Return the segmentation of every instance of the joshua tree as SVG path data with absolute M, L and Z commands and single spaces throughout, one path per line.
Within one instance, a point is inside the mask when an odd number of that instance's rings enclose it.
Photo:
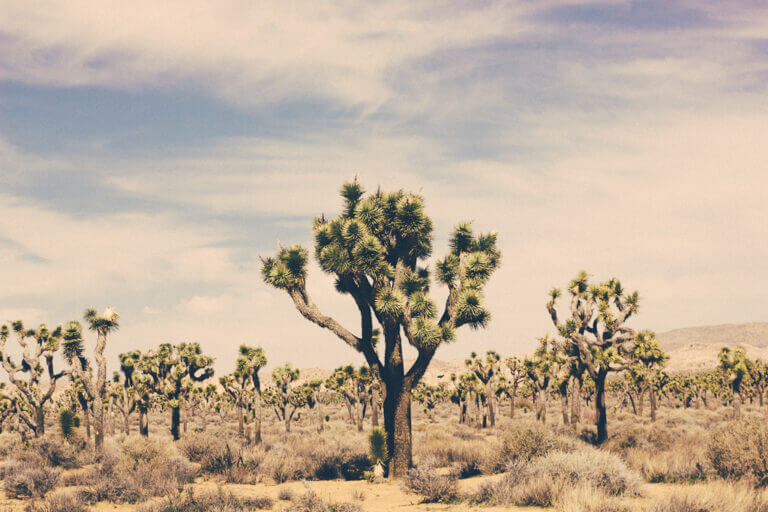
M 459 407 L 459 424 L 465 424 L 467 417 L 467 404 L 471 394 L 471 390 L 475 384 L 475 378 L 473 374 L 465 373 L 459 377 L 455 374 L 451 374 L 450 378 L 454 385 L 454 388 L 451 393 L 450 397 L 451 402 L 455 404 Z
M 760 407 L 764 407 L 764 401 L 766 390 L 768 387 L 768 366 L 762 359 L 757 359 L 750 362 L 749 368 L 750 380 L 757 396 Z
M 306 397 L 306 406 L 311 410 L 315 411 L 316 421 L 317 419 L 317 432 L 319 433 L 324 430 L 324 419 L 322 407 L 322 393 L 323 381 L 318 379 L 314 379 L 303 384 L 304 390 L 303 390 Z
M 255 420 L 253 442 L 257 443 L 261 442 L 261 408 L 260 404 L 261 384 L 258 373 L 267 363 L 266 355 L 261 347 L 252 347 L 241 344 L 234 373 L 220 378 L 220 383 L 235 407 L 238 415 L 238 431 L 240 435 L 244 435 L 244 420 L 248 417 Z M 251 438 L 249 433 L 246 438 Z
M 166 343 L 160 345 L 156 351 L 152 351 L 142 357 L 141 362 L 143 372 L 151 376 L 153 384 L 153 390 L 162 401 L 162 405 L 171 409 L 171 433 L 175 441 L 179 439 L 180 414 L 181 404 L 190 390 L 193 382 L 202 382 L 212 377 L 214 372 L 212 366 L 213 358 L 203 355 L 199 343 L 182 343 L 176 346 Z
M 497 352 L 491 350 L 486 353 L 485 359 L 480 357 L 474 352 L 472 352 L 470 358 L 465 361 L 465 365 L 474 374 L 484 387 L 484 394 L 486 398 L 486 404 L 491 427 L 495 427 L 495 401 L 496 395 L 495 383 L 500 372 L 501 358 Z
M 4 431 L 6 421 L 17 413 L 16 403 L 17 399 L 14 397 L 4 393 L 6 383 L 2 382 L 0 385 L 0 434 Z
M 435 407 L 443 402 L 447 395 L 444 384 L 430 385 L 421 382 L 412 392 L 413 398 L 423 406 L 425 411 L 431 423 L 435 423 L 434 412 Z
M 654 390 L 654 383 L 668 358 L 657 342 L 654 331 L 644 330 L 637 333 L 633 350 L 633 357 L 638 363 L 630 367 L 630 372 L 635 378 L 638 394 L 638 408 L 642 416 L 642 410 L 643 396 L 647 390 L 649 393 L 651 421 L 655 421 L 657 408 L 656 399 L 656 394 Z
M 78 380 L 87 400 L 92 405 L 94 416 L 95 448 L 100 451 L 103 447 L 105 424 L 105 410 L 103 403 L 106 398 L 107 370 L 104 354 L 108 334 L 118 328 L 119 315 L 111 308 L 106 308 L 102 315 L 98 315 L 95 309 L 89 308 L 84 312 L 84 319 L 89 324 L 89 328 L 97 333 L 97 340 L 94 352 L 94 358 L 96 362 L 96 376 L 93 375 L 93 370 L 90 363 L 84 354 L 84 343 L 82 335 L 82 328 L 79 322 L 73 321 L 68 323 L 63 335 L 64 344 L 63 349 L 63 354 L 68 364 L 70 374 Z
M 54 394 L 58 380 L 68 373 L 64 371 L 55 372 L 53 359 L 60 348 L 62 329 L 60 325 L 51 332 L 43 323 L 37 330 L 25 329 L 22 321 L 14 321 L 11 326 L 17 335 L 17 340 L 23 351 L 20 364 L 15 364 L 6 349 L 9 330 L 5 324 L 0 329 L 0 361 L 21 402 L 17 404 L 18 416 L 33 432 L 36 438 L 45 433 L 45 406 Z
M 525 369 L 523 363 L 516 357 L 510 357 L 505 360 L 505 364 L 509 370 L 509 377 L 507 380 L 507 391 L 506 393 L 510 401 L 510 418 L 514 418 L 515 414 L 515 403 L 519 387 L 526 377 Z
M 360 333 L 355 334 L 321 311 L 311 298 L 306 288 L 308 251 L 299 245 L 281 249 L 277 255 L 263 260 L 262 272 L 266 282 L 287 292 L 300 313 L 311 322 L 329 330 L 364 356 L 375 377 L 381 380 L 384 396 L 384 420 L 387 437 L 390 476 L 404 477 L 412 463 L 410 393 L 423 376 L 440 344 L 454 338 L 456 328 L 467 325 L 477 328 L 485 326 L 491 317 L 482 304 L 482 289 L 499 263 L 500 254 L 496 247 L 496 233 L 475 236 L 469 224 L 459 224 L 450 240 L 451 252 L 437 263 L 437 278 L 448 290 L 444 312 L 438 316 L 437 307 L 429 295 L 429 272 L 422 264 L 432 251 L 432 220 L 425 214 L 423 197 L 402 191 L 364 195 L 363 187 L 356 181 L 343 185 L 344 211 L 335 219 L 318 218 L 314 221 L 315 255 L 324 271 L 336 276 L 336 290 L 352 297 L 360 313 Z M 402 335 L 419 353 L 409 370 L 404 368 Z M 384 340 L 384 357 L 382 362 L 374 341 L 374 320 L 380 325 Z
M 744 348 L 738 346 L 734 351 L 727 347 L 723 347 L 719 355 L 720 368 L 725 377 L 732 395 L 733 405 L 733 414 L 736 419 L 741 415 L 742 392 L 745 381 L 749 379 L 749 365 Z
M 556 288 L 551 291 L 547 309 L 555 326 L 567 345 L 571 347 L 595 383 L 596 426 L 597 430 L 596 442 L 601 443 L 607 439 L 607 421 L 605 395 L 605 381 L 610 372 L 625 370 L 630 365 L 635 332 L 625 325 L 630 316 L 638 311 L 639 297 L 637 291 L 626 296 L 620 282 L 614 278 L 596 285 L 590 285 L 588 274 L 583 271 L 569 283 L 568 290 L 571 296 L 570 309 L 570 317 L 564 321 L 560 321 L 555 305 L 562 292 Z
M 311 390 L 301 386 L 294 386 L 293 383 L 298 380 L 300 373 L 298 368 L 293 368 L 290 364 L 286 363 L 285 365 L 274 369 L 271 376 L 274 384 L 263 391 L 262 396 L 265 403 L 272 406 L 278 420 L 284 423 L 286 433 L 290 432 L 292 421 L 299 418 L 295 415 L 299 410 L 307 405 L 308 396 L 311 394 Z
M 554 373 L 560 363 L 557 346 L 548 335 L 538 339 L 540 345 L 535 352 L 533 358 L 526 358 L 523 362 L 523 366 L 530 384 L 536 409 L 536 418 L 543 423 L 546 423 L 547 396 Z
M 361 366 L 358 371 L 351 365 L 337 368 L 328 378 L 325 383 L 326 387 L 339 395 L 343 398 L 348 411 L 351 422 L 356 425 L 358 431 L 362 431 L 367 407 L 371 401 L 372 393 L 372 386 L 373 378 L 370 369 L 366 366 Z

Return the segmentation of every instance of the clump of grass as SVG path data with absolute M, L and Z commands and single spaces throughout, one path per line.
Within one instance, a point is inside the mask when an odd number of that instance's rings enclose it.
M 747 483 L 734 483 L 719 481 L 714 481 L 704 485 L 698 485 L 688 488 L 681 488 L 673 495 L 656 502 L 650 510 L 654 512 L 768 512 L 768 496 L 765 491 L 757 491 Z
M 635 496 L 640 494 L 641 480 L 639 476 L 628 468 L 618 456 L 594 449 L 586 449 L 575 452 L 552 452 L 545 456 L 527 460 L 519 460 L 514 462 L 501 480 L 484 485 L 470 498 L 473 503 L 526 506 L 533 505 L 547 507 L 553 505 L 561 499 L 563 493 L 577 485 L 584 485 L 599 489 L 607 496 Z
M 250 512 L 254 510 L 267 510 L 272 508 L 273 500 L 268 497 L 239 497 L 229 492 L 225 492 L 220 489 L 216 492 L 197 494 L 190 489 L 176 495 L 170 496 L 159 502 L 144 504 L 138 507 L 138 512 L 241 512 Z
M 32 462 L 22 461 L 12 461 L 3 466 L 3 484 L 5 492 L 8 497 L 13 499 L 32 498 L 39 498 L 44 496 L 59 484 L 61 475 L 61 470 Z
M 294 500 L 286 512 L 363 512 L 361 506 L 355 503 L 345 502 L 327 503 L 315 492 L 311 488 L 307 487 L 305 493 Z
M 293 500 L 295 496 L 293 492 L 290 488 L 286 487 L 281 487 L 278 492 L 278 500 L 288 501 L 292 501 Z

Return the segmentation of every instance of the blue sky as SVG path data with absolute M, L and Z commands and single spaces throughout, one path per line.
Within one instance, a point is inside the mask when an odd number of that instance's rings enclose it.
M 228 369 L 238 343 L 262 344 L 275 363 L 289 360 L 301 366 L 330 366 L 356 358 L 345 346 L 298 316 L 287 297 L 265 287 L 258 275 L 258 256 L 272 252 L 278 242 L 310 242 L 310 218 L 338 209 L 338 185 L 355 174 L 369 187 L 420 189 L 435 220 L 438 255 L 452 226 L 464 218 L 501 233 L 505 264 L 487 291 L 494 320 L 486 332 L 461 332 L 458 343 L 442 348 L 438 358 L 450 359 L 493 348 L 505 353 L 528 351 L 549 328 L 544 305 L 547 290 L 584 268 L 599 278 L 617 276 L 644 298 L 637 326 L 660 330 L 695 325 L 765 320 L 768 249 L 765 163 L 768 159 L 768 10 L 758 2 L 603 1 L 499 2 L 279 2 L 256 5 L 249 2 L 0 2 L 0 257 L 3 287 L 0 303 L 1 318 L 58 323 L 78 315 L 86 306 L 112 306 L 121 313 L 123 326 L 110 347 L 111 354 L 168 341 L 197 340 Z M 355 311 L 315 268 L 310 285 L 320 306 L 352 326 Z

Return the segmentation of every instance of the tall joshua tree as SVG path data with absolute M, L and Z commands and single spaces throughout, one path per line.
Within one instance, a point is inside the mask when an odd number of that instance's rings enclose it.
M 10 381 L 14 386 L 21 401 L 18 405 L 18 416 L 33 432 L 37 438 L 45 433 L 45 405 L 53 396 L 59 379 L 66 375 L 66 371 L 55 371 L 54 358 L 60 347 L 62 329 L 60 325 L 51 332 L 43 323 L 36 330 L 24 328 L 22 321 L 13 321 L 12 327 L 17 336 L 17 340 L 23 351 L 20 364 L 16 364 L 6 350 L 6 345 L 10 330 L 5 324 L 0 329 L 0 361 Z
M 472 351 L 470 358 L 465 361 L 468 370 L 474 373 L 485 389 L 486 404 L 489 418 L 490 426 L 494 428 L 496 415 L 495 406 L 496 390 L 494 386 L 497 380 L 501 364 L 501 356 L 496 352 L 491 350 L 486 353 L 486 358 L 482 358 Z
M 335 276 L 337 291 L 351 296 L 360 313 L 360 331 L 356 334 L 322 312 L 310 297 L 306 284 L 308 251 L 300 246 L 282 247 L 277 255 L 263 260 L 262 274 L 266 282 L 287 292 L 302 316 L 321 327 L 329 330 L 363 356 L 382 385 L 390 476 L 403 477 L 412 464 L 412 442 L 410 404 L 411 391 L 423 376 L 440 344 L 454 339 L 456 329 L 464 324 L 477 328 L 487 325 L 490 315 L 483 306 L 482 289 L 501 260 L 494 233 L 476 236 L 468 223 L 459 224 L 451 238 L 449 255 L 437 262 L 437 280 L 449 289 L 444 311 L 438 315 L 437 307 L 429 295 L 429 270 L 422 265 L 432 250 L 432 220 L 425 214 L 423 197 L 402 191 L 365 194 L 363 187 L 356 180 L 341 187 L 344 209 L 338 217 L 329 220 L 322 216 L 314 220 L 315 255 L 322 269 Z M 411 368 L 405 369 L 402 337 L 419 352 Z M 374 321 L 380 325 L 384 341 L 383 360 L 378 352 L 374 335 Z
M 539 346 L 534 353 L 534 357 L 524 359 L 523 364 L 533 396 L 536 409 L 536 419 L 546 424 L 547 403 L 547 399 L 549 391 L 555 372 L 562 361 L 558 353 L 558 348 L 554 341 L 549 336 L 545 336 L 539 339 Z
M 68 363 L 71 374 L 80 382 L 94 413 L 95 448 L 100 451 L 103 447 L 105 424 L 105 408 L 103 404 L 106 397 L 107 374 L 106 361 L 104 354 L 109 333 L 119 328 L 119 316 L 113 309 L 108 307 L 100 316 L 95 309 L 90 308 L 85 311 L 84 318 L 90 329 L 97 333 L 97 340 L 94 352 L 94 359 L 96 363 L 96 375 L 94 376 L 90 363 L 85 356 L 82 333 L 82 328 L 79 322 L 73 320 L 67 324 L 63 337 L 64 343 L 63 354 Z
M 614 278 L 598 284 L 590 284 L 588 274 L 582 270 L 570 283 L 567 290 L 571 294 L 570 309 L 570 316 L 562 322 L 556 309 L 556 302 L 562 292 L 556 288 L 551 291 L 547 309 L 555 326 L 568 345 L 576 350 L 580 361 L 595 383 L 595 403 L 596 411 L 597 443 L 601 443 L 607 439 L 607 417 L 605 391 L 605 384 L 608 373 L 627 369 L 631 363 L 635 331 L 625 325 L 631 315 L 638 311 L 639 297 L 637 292 L 626 295 L 620 281 Z

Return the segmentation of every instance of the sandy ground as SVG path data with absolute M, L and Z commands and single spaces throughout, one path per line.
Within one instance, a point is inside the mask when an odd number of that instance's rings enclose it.
M 288 482 L 280 485 L 272 484 L 239 485 L 218 483 L 214 481 L 200 481 L 193 486 L 197 492 L 214 492 L 220 487 L 239 496 L 269 496 L 275 500 L 274 511 L 286 508 L 290 502 L 277 500 L 280 489 L 288 488 L 296 495 L 302 494 L 309 487 L 326 501 L 342 502 L 340 501 L 358 502 L 366 512 L 419 511 L 452 511 L 459 512 L 480 510 L 489 512 L 500 511 L 536 512 L 546 510 L 539 507 L 503 507 L 471 506 L 461 503 L 451 505 L 433 504 L 420 504 L 416 496 L 405 493 L 397 482 L 373 484 L 366 481 L 336 481 Z M 634 500 L 639 503 L 647 503 L 656 498 L 668 496 L 684 486 L 667 484 L 645 484 L 645 497 Z M 137 505 L 125 504 L 100 503 L 89 509 L 96 512 L 126 512 L 135 510 Z M 464 492 L 474 490 L 482 483 L 499 477 L 501 475 L 491 475 L 466 479 L 459 482 L 460 490 Z M 27 502 L 19 500 L 9 500 L 0 493 L 0 512 L 19 512 L 24 510 Z M 362 494 L 365 498 L 361 501 L 357 501 L 356 496 Z

